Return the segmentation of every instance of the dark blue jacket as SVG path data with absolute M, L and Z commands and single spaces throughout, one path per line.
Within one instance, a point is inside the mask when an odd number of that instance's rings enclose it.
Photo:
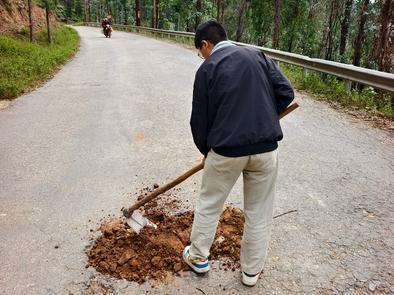
M 207 155 L 211 147 L 216 153 L 230 157 L 235 157 L 256 154 L 271 151 L 277 149 L 277 141 L 281 140 L 283 136 L 279 121 L 278 114 L 288 106 L 294 98 L 294 92 L 289 82 L 282 74 L 273 61 L 267 57 L 259 50 L 247 47 L 229 46 L 216 51 L 204 61 L 196 73 L 194 85 L 192 111 L 190 123 L 195 144 L 202 154 Z

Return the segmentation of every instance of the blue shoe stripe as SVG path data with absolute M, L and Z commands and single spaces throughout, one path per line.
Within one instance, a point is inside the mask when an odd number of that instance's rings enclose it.
M 208 262 L 207 262 L 203 264 L 196 264 L 194 263 L 192 264 L 198 268 L 203 268 L 208 266 Z

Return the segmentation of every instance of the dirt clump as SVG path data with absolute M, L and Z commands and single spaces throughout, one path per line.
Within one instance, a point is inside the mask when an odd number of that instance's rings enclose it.
M 113 219 L 102 224 L 99 229 L 102 234 L 96 239 L 91 248 L 87 250 L 88 266 L 92 266 L 100 272 L 116 277 L 142 283 L 149 279 L 164 281 L 171 275 L 188 269 L 187 265 L 183 263 L 181 254 L 185 246 L 191 243 L 189 239 L 193 220 L 193 211 L 188 211 L 172 215 L 168 213 L 166 209 L 172 211 L 178 202 L 168 198 L 163 204 L 162 200 L 159 206 L 155 202 L 145 205 L 144 216 L 157 225 L 157 229 L 147 226 L 141 230 L 139 235 L 133 232 L 128 226 L 123 218 Z M 210 259 L 217 260 L 227 257 L 223 270 L 234 270 L 239 267 L 240 247 L 244 221 L 242 211 L 238 209 L 227 207 L 222 214 L 211 252 Z

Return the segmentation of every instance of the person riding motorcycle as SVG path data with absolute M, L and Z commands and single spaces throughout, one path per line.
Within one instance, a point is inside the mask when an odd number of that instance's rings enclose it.
M 101 23 L 102 28 L 105 29 L 106 25 L 110 23 L 109 22 L 107 18 L 104 18 Z
M 102 20 L 101 27 L 102 25 L 104 35 L 106 35 L 106 34 L 105 30 L 107 29 L 107 25 L 111 25 L 110 22 L 110 20 L 106 17 Z

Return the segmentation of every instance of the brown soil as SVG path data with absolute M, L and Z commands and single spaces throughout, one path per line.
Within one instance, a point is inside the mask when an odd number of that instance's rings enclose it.
M 87 252 L 88 260 L 88 266 L 93 266 L 100 272 L 116 277 L 142 283 L 149 279 L 165 281 L 170 275 L 189 268 L 182 261 L 181 254 L 185 246 L 189 244 L 189 240 L 193 218 L 193 212 L 187 211 L 173 215 L 167 213 L 169 209 L 173 211 L 179 207 L 179 202 L 167 196 L 164 201 L 154 201 L 144 207 L 144 215 L 157 225 L 157 229 L 146 227 L 138 235 L 129 228 L 123 218 L 114 219 L 102 224 L 99 229 L 102 234 Z M 210 259 L 217 260 L 225 257 L 224 269 L 233 271 L 239 267 L 240 245 L 244 221 L 242 211 L 238 209 L 227 207 L 221 217 L 214 243 L 211 249 Z
M 22 32 L 22 30 L 29 30 L 29 26 L 28 9 L 27 5 L 24 1 L 20 0 L 13 0 L 8 2 L 11 4 L 8 6 L 4 4 L 0 0 L 0 19 L 2 20 L 2 24 L 0 27 L 0 34 L 9 35 L 13 35 L 18 34 Z M 42 30 L 46 28 L 46 21 L 45 10 L 41 8 L 36 5 L 32 5 L 32 12 L 33 24 L 35 33 Z M 53 27 L 56 23 L 55 15 L 51 15 L 51 22 Z

